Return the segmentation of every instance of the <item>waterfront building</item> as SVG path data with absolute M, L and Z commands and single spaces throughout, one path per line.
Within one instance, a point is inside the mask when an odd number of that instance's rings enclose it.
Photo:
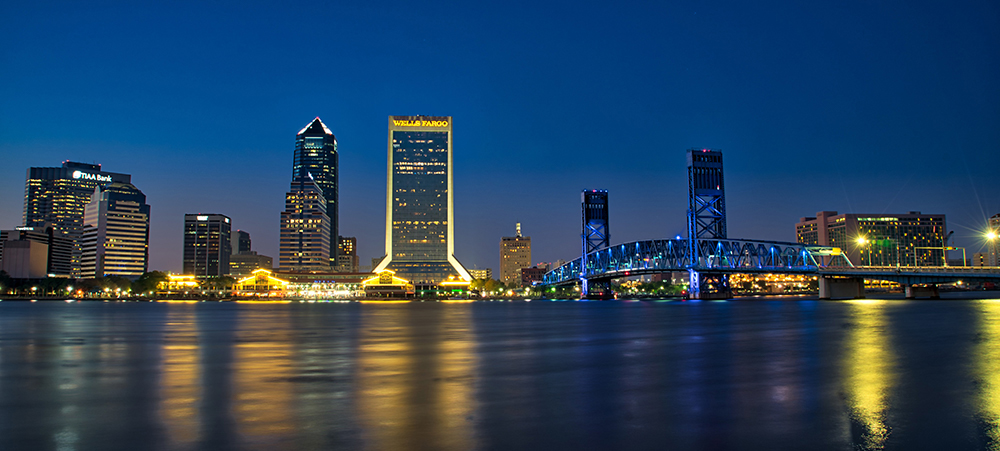
M 474 279 L 485 280 L 491 280 L 493 275 L 491 267 L 486 269 L 468 269 L 469 273 Z
M 18 278 L 72 277 L 72 256 L 74 244 L 72 240 L 65 235 L 60 233 L 50 224 L 38 227 L 17 227 L 13 230 L 0 231 L 0 265 L 11 277 Z M 5 256 L 5 249 L 12 251 L 7 256 L 7 261 L 3 263 Z
M 254 251 L 244 252 L 245 253 L 234 254 L 229 258 L 230 270 L 229 274 L 233 276 L 243 276 L 249 274 L 258 269 L 265 269 L 269 271 L 273 269 L 273 258 L 269 256 L 261 255 Z
M 468 282 L 472 277 L 454 255 L 454 226 L 452 152 L 452 117 L 412 116 L 390 116 L 388 131 L 388 175 L 387 179 L 385 256 L 373 271 L 379 274 L 388 268 L 397 276 L 417 284 L 442 282 L 455 275 Z
M 289 285 L 289 281 L 275 277 L 270 270 L 264 268 L 255 270 L 248 276 L 237 280 L 233 288 L 237 295 L 245 296 L 250 295 L 264 296 L 273 295 L 280 296 L 285 293 Z
M 512 237 L 502 237 L 500 241 L 500 281 L 508 285 L 512 283 L 520 284 L 522 279 L 518 275 L 518 270 L 531 267 L 531 238 L 522 236 L 521 231 L 520 223 L 516 223 L 516 235 Z
M 337 257 L 338 261 L 337 272 L 354 273 L 359 272 L 360 263 L 356 248 L 357 242 L 356 237 L 344 237 L 340 236 L 338 239 L 338 252 Z
M 148 264 L 148 248 L 150 207 L 145 202 L 145 195 L 130 183 L 114 182 L 106 186 L 95 188 L 91 201 L 85 206 L 81 244 L 81 278 L 105 277 L 113 275 L 131 278 L 137 278 L 146 272 Z
M 516 278 L 513 282 L 522 287 L 530 287 L 536 282 L 541 282 L 547 269 L 535 266 L 535 267 L 518 268 L 516 271 Z
M 157 289 L 160 294 L 180 294 L 199 289 L 199 282 L 194 275 L 186 275 L 168 274 L 167 280 L 158 283 Z
M 946 229 L 945 215 L 935 214 L 924 214 L 914 211 L 904 214 L 839 214 L 834 211 L 820 211 L 813 217 L 803 217 L 796 225 L 796 236 L 799 243 L 836 247 L 840 248 L 854 265 L 861 266 L 944 266 Z
M 329 218 L 329 232 L 326 241 L 332 244 L 329 256 L 330 260 L 327 265 L 334 268 L 338 265 L 337 252 L 337 239 L 339 232 L 339 165 L 338 144 L 335 136 L 331 130 L 317 117 L 297 133 L 293 162 L 292 181 L 311 177 L 322 193 L 326 203 L 326 213 Z
M 286 195 L 285 211 L 281 212 L 279 244 L 279 268 L 284 271 L 331 271 L 331 261 L 330 220 L 326 210 L 327 203 L 321 190 L 312 177 L 308 175 L 292 182 L 290 191 Z
M 365 279 L 361 283 L 365 297 L 375 297 L 398 298 L 413 297 L 415 294 L 415 286 L 409 281 L 396 276 L 394 271 L 390 270 L 382 270 L 375 276 Z
M 45 227 L 50 224 L 57 233 L 67 237 L 73 244 L 71 259 L 71 270 L 73 277 L 79 277 L 81 269 L 80 259 L 82 254 L 81 241 L 83 227 L 84 209 L 91 200 L 95 188 L 113 183 L 131 183 L 130 175 L 101 171 L 101 165 L 64 161 L 61 167 L 32 167 L 27 170 L 25 186 L 25 197 L 22 222 L 27 227 Z
M 308 299 L 319 299 L 344 298 L 362 295 L 361 281 L 371 277 L 372 273 L 354 273 L 309 271 L 305 272 L 301 271 L 287 272 L 277 272 L 273 275 L 289 282 L 285 294 L 290 297 Z
M 232 250 L 234 255 L 237 254 L 247 253 L 252 251 L 252 244 L 249 232 L 238 230 L 232 233 Z
M 231 221 L 228 216 L 220 214 L 184 214 L 183 268 L 183 272 L 198 277 L 222 276 L 230 274 L 230 259 L 232 254 L 231 237 Z

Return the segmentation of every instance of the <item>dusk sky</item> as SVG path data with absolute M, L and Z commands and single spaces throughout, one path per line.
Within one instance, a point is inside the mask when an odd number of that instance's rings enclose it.
M 944 213 L 957 245 L 980 252 L 987 217 L 1000 213 L 1000 4 L 996 1 L 898 1 L 826 2 L 460 2 L 280 2 L 1 2 L 0 18 L 0 230 L 21 225 L 26 169 L 61 165 L 64 160 L 102 164 L 105 171 L 128 173 L 151 205 L 150 269 L 180 271 L 184 213 L 222 213 L 252 235 L 254 250 L 277 259 L 278 223 L 290 181 L 295 133 L 318 115 L 338 137 L 340 157 L 340 232 L 357 238 L 362 266 L 384 253 L 387 121 L 389 115 L 453 116 L 456 255 L 468 268 L 498 268 L 499 237 L 513 234 L 516 221 L 533 241 L 533 261 L 571 260 L 580 254 L 580 190 L 609 189 L 611 243 L 684 235 L 687 196 L 685 149 L 718 148 L 724 152 L 729 237 L 795 241 L 794 223 L 821 210 L 857 213 Z

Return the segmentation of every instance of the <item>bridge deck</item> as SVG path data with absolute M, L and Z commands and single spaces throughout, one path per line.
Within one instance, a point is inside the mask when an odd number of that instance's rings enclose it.
M 579 258 L 545 274 L 543 285 L 560 285 L 577 282 L 582 278 L 589 280 L 608 280 L 638 275 L 692 270 L 708 273 L 779 274 L 811 275 L 829 277 L 847 277 L 893 281 L 906 284 L 945 283 L 961 280 L 1000 282 L 1000 267 L 921 267 L 910 266 L 872 267 L 854 266 L 834 248 L 782 242 L 729 239 L 702 239 L 692 243 L 687 240 L 650 240 L 625 243 L 598 250 L 587 254 L 585 259 Z

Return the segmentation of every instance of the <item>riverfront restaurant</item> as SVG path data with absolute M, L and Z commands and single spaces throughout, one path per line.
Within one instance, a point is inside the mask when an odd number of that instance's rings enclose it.
M 409 281 L 395 276 L 395 271 L 386 269 L 381 271 L 375 276 L 362 281 L 363 290 L 365 297 L 394 298 L 407 298 L 415 296 L 415 289 L 413 284 Z
M 288 281 L 274 277 L 272 272 L 262 268 L 253 271 L 250 276 L 238 280 L 233 286 L 234 295 L 239 296 L 283 297 L 289 284 Z

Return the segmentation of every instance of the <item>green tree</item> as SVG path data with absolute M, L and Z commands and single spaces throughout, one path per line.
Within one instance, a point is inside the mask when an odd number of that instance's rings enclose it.
M 6 271 L 0 270 L 0 293 L 6 293 L 10 289 L 14 287 L 13 280 Z
M 227 276 L 214 276 L 216 277 L 211 277 L 204 280 L 201 285 L 203 289 L 210 290 L 227 290 L 232 288 L 236 281 L 233 277 Z
M 150 272 L 146 272 L 131 284 L 131 288 L 132 292 L 137 294 L 155 291 L 159 283 L 167 281 L 168 277 L 166 273 L 161 271 L 152 271 Z

